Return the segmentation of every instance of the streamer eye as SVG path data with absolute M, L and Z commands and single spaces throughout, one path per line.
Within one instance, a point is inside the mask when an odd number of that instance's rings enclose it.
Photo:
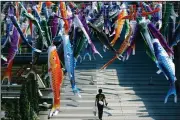
M 56 60 L 56 57 L 53 57 L 53 60 Z
M 157 49 L 162 50 L 162 48 L 160 47 Z

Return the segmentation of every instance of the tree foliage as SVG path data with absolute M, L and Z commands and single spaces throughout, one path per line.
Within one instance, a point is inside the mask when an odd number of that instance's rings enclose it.
M 37 115 L 39 111 L 39 100 L 38 87 L 38 83 L 36 79 L 35 80 L 33 74 L 31 74 L 28 76 L 28 80 L 22 87 L 20 98 L 20 111 L 22 119 L 23 120 L 36 120 L 38 119 Z
M 6 102 L 5 113 L 5 117 L 9 119 L 10 120 L 15 120 L 13 119 L 14 113 L 14 106 L 13 102 L 8 101 Z
M 15 111 L 14 114 L 15 112 L 14 120 L 21 120 L 20 109 L 19 100 L 17 100 L 15 104 Z
M 27 86 L 28 85 L 24 84 L 23 83 L 20 95 L 20 112 L 22 120 L 30 120 L 30 116 L 29 118 L 30 114 L 28 113 L 30 113 L 29 109 L 30 111 L 29 107 L 30 109 L 30 103 L 28 99 Z

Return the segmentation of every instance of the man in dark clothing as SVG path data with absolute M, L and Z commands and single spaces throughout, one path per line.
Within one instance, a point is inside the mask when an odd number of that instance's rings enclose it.
M 104 104 L 105 102 L 106 107 L 108 103 L 106 101 L 105 96 L 106 95 L 102 94 L 102 89 L 100 89 L 98 90 L 99 94 L 96 95 L 95 106 L 99 107 L 98 108 L 98 116 L 100 120 L 102 120 L 103 110 Z

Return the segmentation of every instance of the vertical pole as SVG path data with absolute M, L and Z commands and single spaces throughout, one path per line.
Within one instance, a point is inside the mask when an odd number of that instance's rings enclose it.
M 174 61 L 175 65 L 175 72 L 177 79 L 176 83 L 177 93 L 180 94 L 180 43 L 175 47 L 174 51 L 175 55 L 174 57 L 175 57 Z
M 177 46 L 174 47 L 174 57 L 175 69 L 175 73 L 177 78 L 176 85 L 177 90 L 177 94 L 180 95 L 180 43 L 178 43 Z M 180 14 L 180 2 L 179 1 L 175 1 L 177 2 L 174 2 L 174 6 L 175 12 L 177 12 L 179 16 Z
M 0 95 L 0 120 L 1 118 L 1 93 Z M 1 12 L 1 0 L 0 2 L 0 14 Z M 0 94 L 1 92 L 1 81 L 0 83 Z M 0 37 L 1 35 L 1 28 L 0 30 Z M 0 70 L 0 77 L 1 75 L 1 68 Z M 1 18 L 0 16 L 0 21 L 2 21 Z M 1 49 L 1 45 L 0 43 L 0 47 Z M 1 62 L 0 60 L 0 64 L 1 66 Z M 1 22 L 0 25 L 1 27 Z M 1 56 L 1 51 L 0 54 Z

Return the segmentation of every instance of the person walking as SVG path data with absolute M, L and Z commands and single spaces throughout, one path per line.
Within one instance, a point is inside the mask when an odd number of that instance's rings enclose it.
M 107 107 L 108 102 L 107 104 L 105 96 L 106 95 L 102 94 L 102 89 L 100 89 L 97 91 L 100 93 L 96 95 L 95 104 L 95 108 L 97 105 L 98 109 L 98 114 L 99 120 L 102 120 L 103 110 L 104 106 L 104 102 Z

